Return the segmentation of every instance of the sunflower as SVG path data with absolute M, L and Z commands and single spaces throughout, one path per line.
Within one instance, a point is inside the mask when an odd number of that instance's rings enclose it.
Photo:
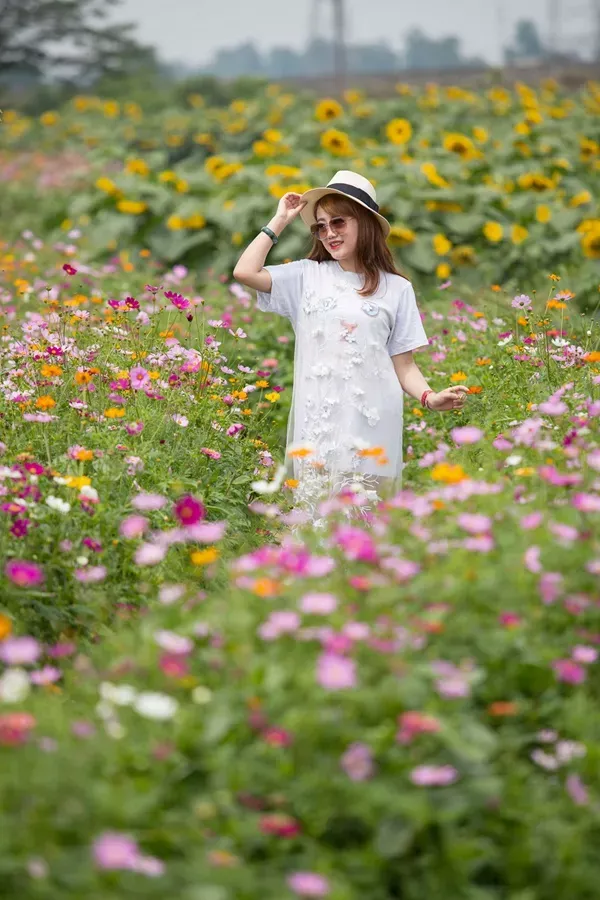
M 591 259 L 600 259 L 600 227 L 595 230 L 591 230 L 584 234 L 582 241 L 582 248 L 585 256 Z
M 536 207 L 536 218 L 538 222 L 543 223 L 547 223 L 552 217 L 552 213 L 550 208 L 546 205 L 541 204 Z
M 397 145 L 403 145 L 409 141 L 413 132 L 411 123 L 407 120 L 402 118 L 397 118 L 388 122 L 386 126 L 386 135 L 391 142 Z
M 335 129 L 329 129 L 321 135 L 321 146 L 326 150 L 337 156 L 347 156 L 352 155 L 354 151 L 350 139 L 346 133 Z
M 343 108 L 339 102 L 333 99 L 324 99 L 318 103 L 315 109 L 315 118 L 319 121 L 329 121 L 340 117 L 343 113 Z
M 452 249 L 452 244 L 444 234 L 438 233 L 433 236 L 432 241 L 434 250 L 437 255 L 442 256 L 446 255 Z
M 527 238 L 529 233 L 526 227 L 516 224 L 514 224 L 511 229 L 511 239 L 513 244 L 520 244 Z
M 437 187 L 445 188 L 450 187 L 450 183 L 439 174 L 434 163 L 423 163 L 420 168 L 421 172 L 425 175 L 429 183 Z
M 552 189 L 555 185 L 553 180 L 538 172 L 532 173 L 524 173 L 518 177 L 518 183 L 520 187 L 526 190 L 532 190 L 536 192 L 541 192 Z
M 488 221 L 484 226 L 483 231 L 486 238 L 492 243 L 500 242 L 503 238 L 504 232 L 503 226 L 499 223 L 494 221 Z
M 460 133 L 448 133 L 444 135 L 443 144 L 445 150 L 458 154 L 463 159 L 467 160 L 477 157 L 478 153 L 471 139 L 467 136 Z
M 415 232 L 411 229 L 397 225 L 391 227 L 389 239 L 389 243 L 395 246 L 402 246 L 413 243 L 416 237 Z
M 451 259 L 454 266 L 470 265 L 475 263 L 475 255 L 474 248 L 469 245 L 459 245 L 454 247 L 451 253 Z

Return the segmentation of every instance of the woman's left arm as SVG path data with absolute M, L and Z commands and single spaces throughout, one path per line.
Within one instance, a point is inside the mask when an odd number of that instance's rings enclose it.
M 419 400 L 425 390 L 432 390 L 423 375 L 413 357 L 413 351 L 408 351 L 391 357 L 398 379 L 403 390 L 410 396 Z M 440 392 L 434 391 L 427 396 L 426 402 L 430 409 L 441 411 L 459 409 L 463 407 L 468 390 L 465 386 L 457 385 L 445 389 Z

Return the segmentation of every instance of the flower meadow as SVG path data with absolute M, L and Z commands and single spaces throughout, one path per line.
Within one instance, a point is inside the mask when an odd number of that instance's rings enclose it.
M 280 481 L 293 365 L 293 332 L 278 316 L 257 312 L 255 298 L 216 261 L 200 280 L 193 265 L 168 259 L 124 234 L 113 252 L 98 255 L 91 223 L 71 221 L 56 233 L 31 226 L 0 246 L 0 878 L 2 896 L 41 900 L 179 897 L 183 900 L 293 900 L 299 898 L 418 900 L 591 900 L 597 896 L 597 844 L 600 809 L 600 668 L 600 345 L 595 305 L 582 315 L 577 268 L 532 267 L 523 283 L 488 279 L 496 251 L 481 244 L 482 266 L 467 273 L 440 271 L 420 287 L 419 304 L 431 345 L 414 356 L 433 389 L 460 382 L 470 389 L 463 411 L 439 414 L 405 396 L 403 489 L 374 506 L 363 492 L 347 490 L 322 505 L 326 528 L 312 533 L 294 503 L 295 481 Z M 53 130 L 72 113 L 67 111 L 38 125 Z M 590 270 L 581 267 L 582 292 L 590 294 Z

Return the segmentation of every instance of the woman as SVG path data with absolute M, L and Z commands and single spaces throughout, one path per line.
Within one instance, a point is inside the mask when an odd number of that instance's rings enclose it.
M 288 420 L 285 475 L 298 481 L 294 496 L 296 507 L 306 510 L 316 526 L 324 523 L 319 517 L 319 502 L 350 485 L 354 491 L 366 490 L 369 500 L 391 495 L 401 488 L 402 464 L 403 391 L 420 400 L 423 406 L 435 410 L 461 409 L 467 389 L 463 386 L 447 388 L 438 393 L 430 389 L 413 358 L 413 351 L 428 344 L 411 283 L 398 272 L 386 241 L 391 225 L 379 212 L 374 185 L 358 173 L 340 169 L 325 187 L 312 189 L 301 195 L 290 191 L 281 198 L 275 215 L 240 256 L 232 276 L 243 285 L 257 290 L 257 308 L 288 317 L 295 332 L 294 382 L 290 415 Z M 279 265 L 263 265 L 268 252 L 286 226 L 299 215 L 311 231 L 314 241 L 309 257 Z

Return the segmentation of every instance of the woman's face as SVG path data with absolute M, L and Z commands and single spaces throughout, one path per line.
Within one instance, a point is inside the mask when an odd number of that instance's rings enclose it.
M 322 237 L 323 244 L 334 259 L 340 261 L 344 260 L 349 261 L 353 259 L 357 245 L 358 237 L 358 219 L 345 214 L 341 216 L 335 213 L 330 214 L 318 206 L 315 211 L 317 223 L 322 223 L 327 226 L 326 232 Z M 335 219 L 344 218 L 346 227 L 337 231 L 335 227 Z

